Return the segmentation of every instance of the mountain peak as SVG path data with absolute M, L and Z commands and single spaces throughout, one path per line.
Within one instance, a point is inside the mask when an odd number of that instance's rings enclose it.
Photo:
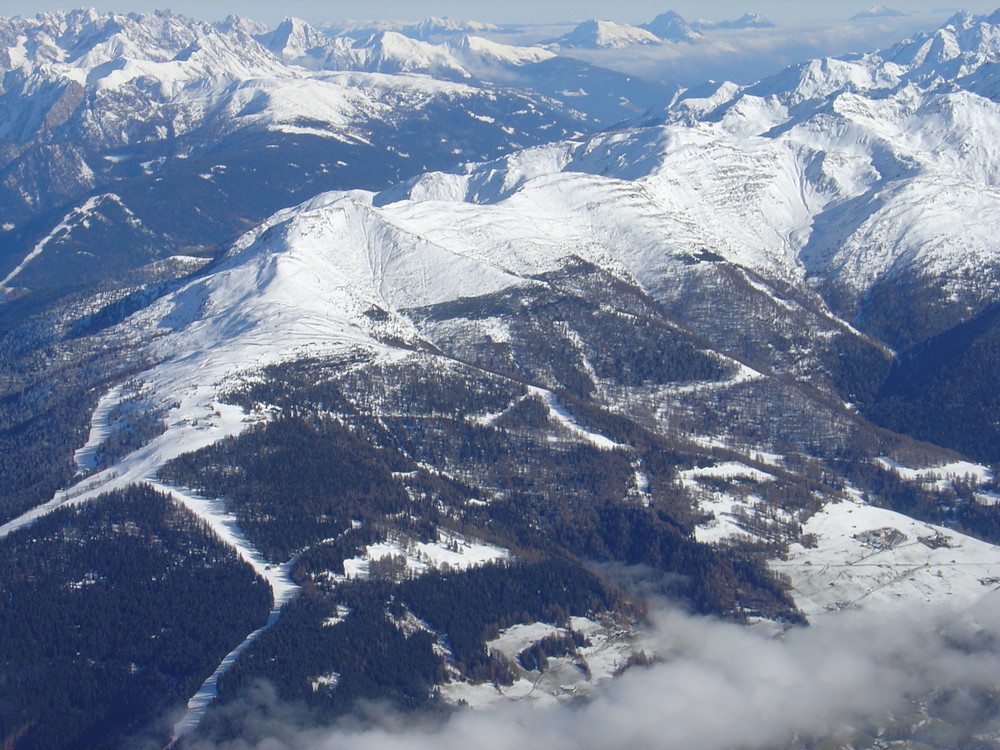
M 772 28 L 776 25 L 760 14 L 755 12 L 748 12 L 736 20 L 713 22 L 701 20 L 691 25 L 695 30 L 702 31 L 716 29 L 749 29 Z
M 872 7 L 861 11 L 852 16 L 850 20 L 861 20 L 873 18 L 878 18 L 901 17 L 907 15 L 902 12 L 883 5 L 876 5 Z
M 585 48 L 619 48 L 642 44 L 656 44 L 662 41 L 659 37 L 645 29 L 614 21 L 591 19 L 581 23 L 569 33 L 556 40 L 559 46 Z
M 458 20 L 447 17 L 440 17 L 432 16 L 420 22 L 404 26 L 400 29 L 401 33 L 412 38 L 427 41 L 433 38 L 461 33 L 478 33 L 495 31 L 499 28 L 493 24 L 475 21 Z
M 471 77 L 470 73 L 462 67 L 446 48 L 416 39 L 399 32 L 386 30 L 378 32 L 361 45 L 369 50 L 367 65 L 368 69 L 386 73 L 397 73 L 420 72 L 453 79 L 467 79 Z
M 744 29 L 755 28 L 772 28 L 776 25 L 760 14 L 755 12 L 749 12 L 734 21 L 720 23 L 718 26 L 722 28 Z
M 942 28 L 946 28 L 950 26 L 960 30 L 968 29 L 974 24 L 977 19 L 971 12 L 964 10 L 960 10 L 950 17 Z
M 518 66 L 538 62 L 556 57 L 555 53 L 542 47 L 523 47 L 508 45 L 471 34 L 462 34 L 448 42 L 446 46 L 451 53 L 457 56 L 463 67 L 479 75 L 478 69 L 485 65 Z
M 222 21 L 214 24 L 214 28 L 221 33 L 243 33 L 249 36 L 257 36 L 269 33 L 272 29 L 265 24 L 234 14 L 231 14 Z
M 658 14 L 651 22 L 641 25 L 640 27 L 654 34 L 661 39 L 676 41 L 690 41 L 703 37 L 681 16 L 673 10 Z
M 297 60 L 311 56 L 311 53 L 322 50 L 329 46 L 330 37 L 312 26 L 302 19 L 294 17 L 286 17 L 273 31 L 255 36 L 261 44 L 284 60 L 288 61 Z

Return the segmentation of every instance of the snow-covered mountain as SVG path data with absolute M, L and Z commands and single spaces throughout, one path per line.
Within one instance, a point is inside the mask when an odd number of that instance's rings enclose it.
M 487 157 L 518 147 L 582 132 L 633 116 L 670 96 L 660 88 L 582 63 L 551 60 L 552 54 L 539 48 L 515 48 L 471 38 L 435 46 L 388 31 L 361 41 L 329 37 L 299 20 L 289 19 L 274 30 L 234 17 L 214 26 L 167 13 L 144 15 L 103 15 L 91 10 L 0 20 L 0 68 L 4 73 L 0 135 L 4 143 L 0 189 L 5 209 L 0 239 L 0 269 L 10 289 L 95 279 L 177 251 L 202 253 L 273 211 L 323 189 L 354 186 L 376 187 L 434 166 Z M 98 245 L 122 248 L 118 255 L 95 262 Z
M 889 344 L 922 339 L 990 304 L 1000 295 L 1000 282 L 992 262 L 996 195 L 992 189 L 1000 164 L 988 133 L 995 104 L 974 94 L 904 83 L 899 63 L 887 66 L 874 57 L 861 61 L 819 61 L 748 89 L 722 85 L 709 92 L 683 93 L 663 124 L 543 146 L 452 173 L 433 173 L 365 200 L 328 196 L 335 209 L 322 208 L 311 222 L 350 221 L 335 233 L 342 236 L 351 224 L 392 227 L 390 243 L 347 242 L 368 258 L 390 250 L 392 257 L 358 264 L 400 274 L 399 280 L 353 278 L 341 287 L 361 296 L 355 305 L 375 305 L 397 313 L 462 298 L 487 296 L 560 268 L 568 256 L 615 272 L 640 286 L 718 346 L 731 351 L 740 332 L 718 324 L 723 302 L 713 319 L 700 320 L 692 307 L 691 285 L 717 284 L 713 263 L 751 274 L 765 297 L 776 297 L 778 288 L 795 289 L 800 298 L 787 313 L 801 316 L 808 307 L 824 327 L 872 326 L 879 292 L 907 284 L 923 293 L 913 301 L 935 312 L 900 328 Z M 817 374 L 816 386 L 829 387 L 807 363 L 823 349 L 786 353 L 751 346 L 740 353 L 767 360 L 770 370 Z M 473 266 L 432 283 L 413 283 L 422 268 L 442 267 L 442 262 L 421 257 L 427 240 Z M 894 92 L 867 99 L 861 86 L 844 86 L 861 79 L 873 92 L 892 88 L 886 70 L 900 71 Z M 942 232 L 942 214 L 955 219 Z M 735 324 L 742 299 L 731 310 Z M 975 143 L 977 159 L 965 158 Z M 367 235 L 385 237 L 382 228 Z
M 401 29 L 402 33 L 417 39 L 430 40 L 436 37 L 451 36 L 458 34 L 481 34 L 485 32 L 497 31 L 499 27 L 494 24 L 467 20 L 460 20 L 444 17 L 431 17 L 419 22 L 405 26 Z
M 696 31 L 708 31 L 714 29 L 741 29 L 772 28 L 776 25 L 770 21 L 759 13 L 752 12 L 748 12 L 736 20 L 714 22 L 701 19 L 691 24 Z
M 54 299 L 35 292 L 1 302 L 0 554 L 20 562 L 0 585 L 6 648 L 42 654 L 50 618 L 68 645 L 54 668 L 7 656 L 16 707 L 0 717 L 2 741 L 38 740 L 59 711 L 69 739 L 117 739 L 146 725 L 159 744 L 202 730 L 232 739 L 246 704 L 255 717 L 283 700 L 328 721 L 362 700 L 386 700 L 407 710 L 514 699 L 545 704 L 591 696 L 621 672 L 653 662 L 637 633 L 650 592 L 682 601 L 694 611 L 784 629 L 808 619 L 820 625 L 842 610 L 902 612 L 931 600 L 965 612 L 1000 582 L 998 486 L 982 441 L 959 443 L 935 425 L 934 384 L 962 396 L 959 426 L 997 445 L 993 411 L 973 391 L 997 365 L 1000 109 L 994 84 L 1000 17 L 957 16 L 941 29 L 877 53 L 811 61 L 748 87 L 718 82 L 681 92 L 638 122 L 600 132 L 571 132 L 580 119 L 549 98 L 484 81 L 486 76 L 558 81 L 560 58 L 541 48 L 514 48 L 469 35 L 435 46 L 385 30 L 362 41 L 327 37 L 292 19 L 271 31 L 235 18 L 211 28 L 165 14 L 123 17 L 80 12 L 6 24 L 9 91 L 46 92 L 49 108 L 16 110 L 7 127 L 41 152 L 61 131 L 89 164 L 72 131 L 115 145 L 111 170 L 136 169 L 152 185 L 168 167 L 144 158 L 157 124 L 174 128 L 165 158 L 198 163 L 207 184 L 231 170 L 217 144 L 273 131 L 282 141 L 249 141 L 246 169 L 270 170 L 269 150 L 288 160 L 287 136 L 317 138 L 360 160 L 384 149 L 437 148 L 436 139 L 483 123 L 497 154 L 398 179 L 323 191 L 254 223 L 209 260 L 172 251 L 166 260 Z M 94 188 L 67 201 L 56 224 L 7 274 L 3 287 L 16 287 L 44 257 L 65 258 L 105 226 L 150 232 L 133 193 Z M 160 597 L 149 616 L 130 620 L 124 656 L 101 654 L 107 602 L 148 588 Z M 947 743 L 979 741 L 991 695 L 963 696 L 964 726 L 941 733 Z M 74 686 L 111 675 L 141 698 L 125 720 L 114 696 Z M 910 691 L 916 736 L 946 713 L 936 701 Z M 117 100 L 147 106 L 149 120 L 106 133 Z M 57 667 L 72 690 L 58 701 L 35 700 Z M 117 559 L 138 540 L 158 551 L 140 566 Z M 226 136 L 212 145 L 192 139 L 208 122 Z M 907 431 L 908 414 L 934 445 L 872 423 Z M 249 53 L 232 69 L 226 61 L 244 43 Z M 62 708 L 87 697 L 86 717 Z
M 641 25 L 642 28 L 652 33 L 661 39 L 675 41 L 692 41 L 702 38 L 701 34 L 694 30 L 692 26 L 674 11 L 667 11 L 656 16 L 651 22 Z
M 298 18 L 289 17 L 285 19 L 274 29 L 265 28 L 256 32 L 255 39 L 285 62 L 294 62 L 308 66 L 308 61 L 325 58 L 333 50 L 346 46 L 343 41 L 338 45 L 333 37 Z
M 327 22 L 320 26 L 328 33 L 337 36 L 344 36 L 361 39 L 383 31 L 393 31 L 421 41 L 441 42 L 457 35 L 469 34 L 474 35 L 501 31 L 501 27 L 491 23 L 433 16 L 417 22 L 385 20 L 363 20 Z
M 405 35 L 403 31 L 381 30 L 358 39 L 342 36 L 328 37 L 300 21 L 288 19 L 274 31 L 256 38 L 287 63 L 317 70 L 351 70 L 395 74 L 423 74 L 442 79 L 463 82 L 490 82 L 538 93 L 558 102 L 598 124 L 614 125 L 672 98 L 672 89 L 626 75 L 599 68 L 569 57 L 561 57 L 548 47 L 509 45 L 472 34 L 452 34 L 444 42 L 433 44 Z
M 963 13 L 932 34 L 920 36 L 877 54 L 810 61 L 747 88 L 724 84 L 685 92 L 668 115 L 668 121 L 695 124 L 697 129 L 754 144 L 752 151 L 786 149 L 796 166 L 784 174 L 802 186 L 798 203 L 808 218 L 790 256 L 803 275 L 828 288 L 832 299 L 846 314 L 864 316 L 865 301 L 902 288 L 929 293 L 940 318 L 909 323 L 919 329 L 904 335 L 906 314 L 890 323 L 899 344 L 937 332 L 989 304 L 997 294 L 991 216 L 998 155 L 986 133 L 993 128 L 998 106 L 990 96 L 995 71 L 991 61 L 998 52 L 997 17 L 976 18 Z
M 432 173 L 379 194 L 330 194 L 270 221 L 310 247 L 343 246 L 336 270 L 355 269 L 334 285 L 347 296 L 340 301 L 317 288 L 306 294 L 295 292 L 278 306 L 290 306 L 295 299 L 324 299 L 334 307 L 317 318 L 372 334 L 388 324 L 392 336 L 420 336 L 408 312 L 528 288 L 574 261 L 601 268 L 642 289 L 720 351 L 756 362 L 765 372 L 800 379 L 825 392 L 854 398 L 830 366 L 829 337 L 843 336 L 876 353 L 921 341 L 987 309 L 1000 295 L 995 263 L 997 154 L 990 135 L 997 119 L 997 103 L 975 91 L 991 76 L 997 20 L 962 15 L 934 33 L 875 55 L 810 62 L 748 88 L 722 84 L 684 93 L 659 124 L 543 146 L 450 173 Z M 297 251 L 293 241 L 277 253 L 248 234 L 234 258 L 253 257 L 269 264 Z M 775 348 L 767 332 L 776 314 L 802 342 Z M 333 311 L 369 309 L 383 309 L 388 318 L 338 317 Z M 771 311 L 761 318 L 746 315 L 750 298 Z M 720 299 L 716 289 L 731 287 L 735 278 L 745 291 Z M 329 265 L 332 261 L 300 260 L 293 266 Z M 428 276 L 428 270 L 448 266 L 446 276 Z M 217 349 L 225 342 L 211 340 L 203 348 Z M 249 308 L 232 311 L 244 320 Z M 305 311 L 294 320 L 313 320 Z
M 904 13 L 895 9 L 881 5 L 876 5 L 852 15 L 851 20 L 859 20 L 875 18 L 888 18 L 897 17 L 905 15 Z
M 961 57 L 966 81 L 978 55 L 989 57 L 992 20 L 962 17 L 960 23 L 881 55 L 813 62 L 751 88 L 719 85 L 683 94 L 662 123 L 545 145 L 455 171 L 430 173 L 380 193 L 328 193 L 273 217 L 241 240 L 211 271 L 137 315 L 130 327 L 169 333 L 149 354 L 154 359 L 196 361 L 199 352 L 213 352 L 220 378 L 234 360 L 264 366 L 285 360 L 288 351 L 326 355 L 357 344 L 382 348 L 390 340 L 464 361 L 478 361 L 477 341 L 509 345 L 509 333 L 493 335 L 505 300 L 544 293 L 548 279 L 595 268 L 647 295 L 732 373 L 712 387 L 722 403 L 747 390 L 769 404 L 762 414 L 727 417 L 728 440 L 757 435 L 759 449 L 777 452 L 780 441 L 842 447 L 843 431 L 860 419 L 850 403 L 866 386 L 830 363 L 859 355 L 873 367 L 887 366 L 887 346 L 923 338 L 990 305 L 999 294 L 992 262 L 997 162 L 987 126 L 996 103 L 928 78 L 927 54 L 907 70 L 900 62 L 914 45 L 934 47 L 938 38 L 957 40 L 949 65 Z M 926 313 L 902 327 L 878 295 L 907 284 Z M 666 388 L 674 405 L 653 420 L 661 429 L 705 401 L 705 392 Z M 601 407 L 628 413 L 642 400 L 598 379 Z M 544 389 L 568 388 L 562 374 L 531 375 Z M 772 400 L 775 388 L 800 407 L 783 412 Z M 697 426 L 705 440 L 720 439 L 707 419 Z M 588 372 L 588 345 L 583 337 L 583 372 Z M 896 340 L 883 337 L 891 319 Z M 173 382 L 158 398 L 183 387 Z
M 285 62 L 313 69 L 362 71 L 394 74 L 403 73 L 416 73 L 460 81 L 475 78 L 487 81 L 502 80 L 516 69 L 553 58 L 556 54 L 542 47 L 519 47 L 493 42 L 481 37 L 467 34 L 452 34 L 447 43 L 431 44 L 396 31 L 381 30 L 359 40 L 344 36 L 329 36 L 297 19 L 287 19 L 273 31 L 258 36 L 258 40 Z
M 657 44 L 663 40 L 646 29 L 615 21 L 591 19 L 578 24 L 572 31 L 554 41 L 561 47 L 576 48 L 611 49 L 629 47 L 634 45 Z
M 392 74 L 407 73 L 422 73 L 441 78 L 459 80 L 471 78 L 471 74 L 452 58 L 445 47 L 431 45 L 393 31 L 379 31 L 364 39 L 356 41 L 346 37 L 331 37 L 296 19 L 286 19 L 275 31 L 261 37 L 260 41 L 286 63 L 317 69 L 336 70 L 352 70 Z

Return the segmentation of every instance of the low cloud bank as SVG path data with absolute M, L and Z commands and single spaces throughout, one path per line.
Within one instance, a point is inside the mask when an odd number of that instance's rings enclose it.
M 238 712 L 244 731 L 238 740 L 190 739 L 185 750 L 521 750 L 532 747 L 553 750 L 596 750 L 610 747 L 715 750 L 786 747 L 797 737 L 824 736 L 839 726 L 876 726 L 891 712 L 906 712 L 918 698 L 934 698 L 938 709 L 955 722 L 979 718 L 983 691 L 995 691 L 1000 680 L 1000 596 L 995 595 L 968 612 L 925 611 L 890 620 L 860 613 L 832 615 L 813 627 L 793 629 L 776 638 L 769 629 L 745 627 L 667 609 L 659 613 L 643 647 L 664 661 L 647 668 L 635 668 L 606 686 L 589 702 L 542 707 L 528 702 L 503 704 L 489 709 L 459 711 L 446 720 L 419 720 L 370 707 L 364 722 L 354 719 L 332 728 L 307 727 L 305 715 L 279 703 L 264 686 L 251 701 L 225 710 Z
M 950 14 L 940 13 L 855 21 L 783 24 L 774 28 L 707 31 L 705 38 L 694 43 L 672 43 L 603 50 L 571 49 L 561 53 L 604 67 L 653 80 L 690 86 L 713 80 L 748 84 L 777 73 L 790 65 L 818 57 L 843 55 L 861 50 L 872 51 L 889 47 L 921 31 L 930 32 L 941 26 Z

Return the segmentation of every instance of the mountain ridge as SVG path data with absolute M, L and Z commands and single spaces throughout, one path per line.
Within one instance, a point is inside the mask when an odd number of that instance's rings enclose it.
M 139 265 L 169 246 L 190 254 L 208 254 L 278 208 L 300 201 L 326 187 L 380 187 L 435 163 L 440 166 L 599 127 L 600 123 L 631 117 L 661 97 L 659 87 L 582 63 L 557 61 L 540 48 L 516 48 L 471 39 L 435 46 L 390 33 L 359 41 L 331 38 L 301 22 L 290 20 L 277 31 L 234 17 L 213 26 L 170 14 L 112 15 L 80 11 L 39 15 L 38 19 L 3 19 L 1 34 L 8 66 L 2 98 L 9 111 L 0 126 L 5 145 L 0 171 L 0 186 L 8 206 L 0 237 L 5 278 L 41 244 L 46 248 L 7 284 L 15 288 L 99 278 L 104 271 L 90 260 L 105 246 L 134 247 Z M 138 222 L 132 226 L 86 210 L 87 201 L 100 194 L 111 194 Z M 64 216 L 93 214 L 93 228 L 62 228 Z M 593 90 L 583 95 L 565 86 L 567 75 Z M 373 133 L 397 143 L 384 150 L 371 144 Z M 105 272 L 113 273 L 131 266 L 124 254 Z M 268 190 L 256 190 L 267 171 Z M 542 94 L 526 88 L 536 80 Z M 429 130 L 442 131 L 428 142 Z M 419 146 L 420 160 L 409 160 Z

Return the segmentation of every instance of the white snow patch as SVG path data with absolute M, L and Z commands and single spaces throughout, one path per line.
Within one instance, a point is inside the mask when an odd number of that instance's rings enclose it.
M 541 397 L 547 406 L 550 415 L 563 427 L 575 436 L 601 450 L 612 450 L 627 447 L 617 443 L 602 435 L 590 431 L 578 424 L 564 407 L 560 405 L 552 392 L 538 387 L 530 386 L 529 389 L 532 393 Z
M 512 338 L 508 322 L 500 318 L 493 317 L 477 321 L 477 329 L 486 337 L 495 343 L 505 343 L 510 342 Z
M 336 140 L 347 144 L 362 143 L 366 143 L 365 139 L 360 136 L 350 137 L 344 133 L 337 132 L 322 128 L 301 126 L 297 126 L 286 124 L 278 124 L 267 127 L 269 131 L 295 135 L 307 135 Z
M 281 565 L 270 565 L 249 542 L 237 524 L 235 517 L 225 511 L 221 500 L 211 500 L 159 483 L 151 482 L 152 486 L 160 492 L 168 493 L 206 523 L 223 542 L 233 547 L 239 556 L 252 567 L 257 574 L 267 581 L 272 591 L 272 608 L 265 625 L 246 636 L 245 640 L 226 656 L 213 673 L 189 700 L 186 713 L 174 726 L 173 739 L 179 738 L 197 727 L 209 706 L 218 694 L 218 681 L 232 666 L 240 655 L 259 635 L 278 621 L 283 607 L 298 591 L 299 587 L 291 580 L 291 569 L 296 561 L 296 557 Z
M 987 467 L 966 461 L 957 461 L 939 466 L 919 468 L 909 468 L 882 456 L 878 460 L 885 468 L 897 471 L 903 479 L 921 482 L 933 482 L 941 488 L 951 487 L 950 479 L 963 479 L 967 477 L 979 484 L 983 484 L 993 479 L 993 472 Z
M 782 524 L 793 525 L 796 521 L 796 516 L 774 506 L 755 495 L 741 496 L 715 490 L 698 493 L 698 506 L 700 511 L 712 513 L 713 518 L 695 527 L 694 531 L 696 540 L 702 543 L 724 543 L 730 540 L 755 538 L 760 539 L 772 539 L 774 534 L 768 530 L 769 525 Z
M 338 603 L 334 615 L 325 619 L 323 622 L 323 627 L 332 627 L 344 621 L 351 612 L 351 608 L 344 605 L 339 605 Z
M 763 450 L 754 449 L 754 450 L 750 452 L 750 458 L 757 462 L 767 464 L 771 466 L 778 467 L 783 466 L 785 462 L 785 457 L 780 454 L 771 453 Z
M 643 493 L 647 493 L 649 488 L 649 480 L 648 475 L 636 469 L 634 476 L 637 491 Z
M 312 692 L 331 691 L 335 689 L 340 679 L 340 673 L 334 672 L 314 678 L 311 682 Z
M 491 562 L 509 559 L 510 555 L 508 550 L 459 535 L 444 529 L 438 529 L 438 540 L 433 542 L 392 540 L 369 545 L 361 556 L 344 561 L 344 577 L 349 579 L 370 577 L 372 561 L 403 557 L 403 564 L 408 573 L 418 575 L 430 569 L 445 570 L 464 570 Z
M 96 468 L 96 453 L 98 448 L 110 434 L 109 418 L 112 411 L 120 401 L 122 386 L 116 386 L 108 391 L 100 400 L 91 418 L 91 426 L 87 443 L 75 452 L 74 459 L 79 473 L 86 473 Z
M 17 39 L 17 43 L 13 46 L 7 48 L 8 55 L 10 59 L 11 70 L 23 67 L 27 61 L 27 51 L 26 44 L 28 40 L 27 36 L 23 35 L 18 35 Z
M 477 684 L 456 680 L 440 686 L 441 695 L 449 702 L 453 704 L 463 704 L 473 709 L 487 707 L 505 699 L 505 694 L 501 688 L 491 683 L 483 683 Z
M 792 543 L 786 560 L 771 561 L 771 568 L 790 577 L 797 606 L 810 618 L 820 617 L 849 607 L 885 612 L 900 612 L 916 603 L 947 603 L 957 611 L 970 606 L 996 588 L 1000 578 L 1000 548 L 944 528 L 921 522 L 895 512 L 870 506 L 855 500 L 829 504 L 803 525 L 803 534 L 814 535 L 817 546 L 808 548 Z
M 563 629 L 551 624 L 540 622 L 527 624 L 517 624 L 505 629 L 494 639 L 487 643 L 487 647 L 503 654 L 513 661 L 519 652 L 548 636 L 564 633 Z
M 981 491 L 975 493 L 975 498 L 978 503 L 988 506 L 1000 505 L 1000 493 L 993 491 Z
M 505 629 L 494 639 L 487 643 L 488 648 L 501 654 L 513 665 L 518 676 L 513 685 L 498 687 L 491 684 L 477 685 L 455 681 L 442 685 L 441 694 L 451 702 L 465 701 L 472 708 L 487 706 L 502 700 L 529 700 L 537 704 L 550 704 L 588 693 L 599 683 L 612 678 L 617 671 L 637 649 L 635 635 L 632 631 L 607 623 L 603 624 L 585 617 L 570 617 L 570 627 L 587 638 L 590 644 L 578 648 L 576 656 L 548 657 L 548 666 L 543 673 L 525 671 L 517 665 L 516 654 L 551 635 L 568 634 L 566 629 L 547 623 L 518 624 Z
M 756 497 L 738 498 L 727 493 L 713 492 L 699 498 L 698 507 L 700 511 L 712 513 L 714 518 L 695 527 L 694 533 L 696 541 L 707 544 L 718 543 L 730 539 L 747 536 L 747 531 L 736 521 L 736 510 L 749 508 Z
M 470 422 L 486 427 L 493 426 L 499 418 L 506 414 L 509 409 L 498 412 L 493 412 L 477 415 L 470 415 L 468 418 Z
M 775 480 L 774 476 L 758 469 L 739 462 L 732 461 L 705 467 L 698 467 L 680 472 L 679 475 L 684 486 L 691 486 L 699 477 L 722 478 L 726 479 L 737 478 L 746 478 L 759 482 Z
M 752 517 L 757 514 L 755 508 L 763 500 L 754 494 L 738 495 L 712 487 L 704 487 L 699 483 L 699 479 L 748 479 L 755 482 L 775 481 L 773 475 L 739 462 L 731 461 L 705 467 L 698 467 L 680 472 L 679 477 L 683 486 L 697 494 L 699 510 L 713 514 L 712 519 L 695 527 L 695 540 L 704 543 L 716 543 L 738 537 L 755 536 L 739 522 L 740 511 Z M 788 515 L 774 509 L 775 513 L 782 516 Z
M 649 493 L 649 476 L 636 467 L 634 470 L 633 479 L 635 486 L 634 492 L 638 495 L 643 504 L 648 507 L 651 503 L 651 499 Z
M 404 608 L 402 616 L 393 616 L 387 612 L 396 629 L 403 634 L 408 637 L 418 632 L 424 632 L 436 635 L 438 634 L 423 620 L 418 617 L 408 608 Z M 436 643 L 437 649 L 441 647 L 441 643 Z

